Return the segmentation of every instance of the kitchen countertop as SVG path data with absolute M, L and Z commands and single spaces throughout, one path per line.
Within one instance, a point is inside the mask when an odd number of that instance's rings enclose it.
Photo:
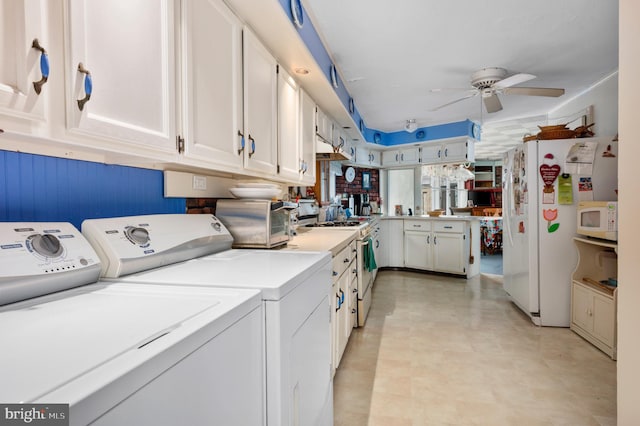
M 292 238 L 282 250 L 324 251 L 330 251 L 334 257 L 351 242 L 359 233 L 357 229 L 349 228 L 312 228 L 298 227 L 298 234 Z

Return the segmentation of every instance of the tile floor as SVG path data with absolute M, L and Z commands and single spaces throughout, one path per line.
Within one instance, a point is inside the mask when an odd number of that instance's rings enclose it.
M 498 276 L 481 275 L 471 280 L 410 272 L 381 271 L 376 279 L 372 306 L 366 327 L 354 330 L 334 380 L 335 425 L 353 426 L 364 425 L 521 425 L 616 425 L 616 363 L 568 329 L 535 327 L 507 298 Z

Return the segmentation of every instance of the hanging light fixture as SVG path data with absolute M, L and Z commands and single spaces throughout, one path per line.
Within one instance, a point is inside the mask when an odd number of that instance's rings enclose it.
M 407 121 L 406 119 L 405 130 L 410 133 L 414 132 L 417 128 L 418 127 L 416 121 L 416 119 L 408 119 Z

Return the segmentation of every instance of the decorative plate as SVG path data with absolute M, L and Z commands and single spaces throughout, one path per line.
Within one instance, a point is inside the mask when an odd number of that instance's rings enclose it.
M 480 140 L 481 129 L 479 125 L 474 123 L 472 129 L 472 133 L 474 138 L 478 140 Z
M 381 141 L 381 134 L 377 132 L 373 135 L 374 143 L 379 144 Z
M 361 133 L 364 133 L 364 130 L 365 128 L 363 120 L 361 119 L 359 122 L 359 128 Z
M 416 133 L 416 138 L 419 139 L 423 139 L 425 136 L 425 132 L 422 130 L 421 130 Z
M 345 178 L 350 184 L 355 178 L 355 169 L 352 167 L 348 167 L 345 173 Z
M 332 84 L 334 88 L 338 88 L 339 87 L 338 84 L 337 73 L 336 68 L 334 64 L 332 64 L 330 70 L 330 72 Z
M 353 98 L 349 98 L 349 111 L 351 115 L 353 115 L 355 110 L 354 102 Z
M 302 28 L 304 23 L 303 10 L 300 0 L 290 0 L 290 6 L 292 15 L 294 23 L 298 28 Z

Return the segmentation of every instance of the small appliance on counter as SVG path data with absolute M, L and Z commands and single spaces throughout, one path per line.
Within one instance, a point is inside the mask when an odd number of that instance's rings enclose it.
M 216 216 L 226 227 L 233 236 L 233 248 L 273 248 L 287 243 L 290 238 L 290 211 L 296 207 L 296 203 L 257 199 L 226 199 L 217 201 Z
M 617 241 L 617 211 L 618 203 L 615 201 L 579 201 L 577 208 L 577 233 L 581 235 L 608 240 Z

